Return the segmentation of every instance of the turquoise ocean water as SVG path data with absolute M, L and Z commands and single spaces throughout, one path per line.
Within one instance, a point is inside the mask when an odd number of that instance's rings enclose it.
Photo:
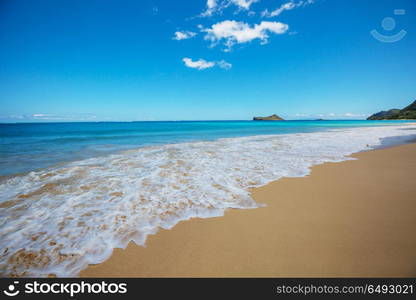
M 376 126 L 406 123 L 406 121 L 287 121 L 281 122 L 227 121 L 204 121 L 126 122 L 64 123 L 36 123 L 14 124 L 0 124 L 0 175 L 10 175 L 52 166 L 60 163 L 103 155 L 121 150 L 132 149 L 140 147 L 186 142 L 210 140 L 225 138 L 248 136 L 314 132 L 337 128 Z

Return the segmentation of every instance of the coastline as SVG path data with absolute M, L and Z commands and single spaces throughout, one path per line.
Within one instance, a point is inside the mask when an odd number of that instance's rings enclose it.
M 125 151 L 116 155 L 102 156 L 83 160 L 10 178 L 0 183 L 1 189 L 3 223 L 1 245 L 7 245 L 1 258 L 3 275 L 26 277 L 34 276 L 47 277 L 76 277 L 88 266 L 102 263 L 109 259 L 115 249 L 125 249 L 131 241 L 138 245 L 145 245 L 147 240 L 163 228 L 167 230 L 173 228 L 186 219 L 194 224 L 195 218 L 207 219 L 231 214 L 261 206 L 264 202 L 251 195 L 254 188 L 261 187 L 281 178 L 300 178 L 310 174 L 312 166 L 325 163 L 352 160 L 351 154 L 382 147 L 386 147 L 415 140 L 414 126 L 374 126 L 354 128 L 343 128 L 302 133 L 227 138 L 210 141 L 171 144 Z M 281 227 L 279 223 L 263 228 L 248 219 L 248 225 L 259 231 L 267 233 L 269 227 Z M 184 268 L 179 275 L 174 272 L 172 276 L 183 276 L 193 269 Z M 191 241 L 204 246 L 205 242 L 193 237 Z M 205 274 L 205 269 L 195 269 L 196 274 Z M 215 271 L 211 276 L 220 276 L 221 272 Z M 162 272 L 154 276 L 169 276 Z M 276 202 L 276 197 L 265 201 Z M 172 247 L 170 242 L 161 247 Z M 281 211 L 271 211 L 275 216 Z M 214 235 L 209 229 L 202 229 Z M 189 239 L 182 242 L 190 244 Z M 259 218 L 268 218 L 267 214 Z
M 414 255 L 416 240 L 413 235 L 416 224 L 416 201 L 413 196 L 416 191 L 412 175 L 416 166 L 416 143 L 357 153 L 351 156 L 359 159 L 314 166 L 310 175 L 299 178 L 284 178 L 252 190 L 254 200 L 267 206 L 249 210 L 233 209 L 227 210 L 224 217 L 197 219 L 179 223 L 172 230 L 161 230 L 155 235 L 149 236 L 144 247 L 130 243 L 126 249 L 115 249 L 111 257 L 101 264 L 91 265 L 80 273 L 80 277 L 299 277 L 404 277 L 416 275 L 416 259 Z

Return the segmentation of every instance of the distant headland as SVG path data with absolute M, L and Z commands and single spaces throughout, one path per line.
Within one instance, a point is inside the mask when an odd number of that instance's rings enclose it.
M 372 115 L 366 119 L 369 120 L 393 120 L 416 119 L 416 99 L 413 103 L 406 107 L 402 109 L 391 109 L 387 111 L 381 111 Z
M 284 119 L 275 114 L 273 114 L 273 115 L 265 117 L 254 117 L 253 120 L 256 121 L 283 121 Z

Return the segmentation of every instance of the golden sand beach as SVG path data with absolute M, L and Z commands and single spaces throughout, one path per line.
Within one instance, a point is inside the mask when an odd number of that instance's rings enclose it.
M 416 238 L 414 233 L 416 229 L 416 183 L 414 175 L 416 168 L 416 144 L 408 144 L 390 148 L 359 153 L 354 155 L 357 160 L 325 164 L 313 167 L 311 175 L 301 178 L 285 178 L 252 191 L 255 200 L 267 206 L 248 210 L 228 210 L 223 218 L 195 219 L 180 223 L 171 230 L 162 230 L 147 239 L 146 248 L 130 243 L 126 250 L 116 249 L 111 257 L 103 263 L 89 267 L 81 273 L 82 277 L 265 277 L 379 277 L 416 276 Z

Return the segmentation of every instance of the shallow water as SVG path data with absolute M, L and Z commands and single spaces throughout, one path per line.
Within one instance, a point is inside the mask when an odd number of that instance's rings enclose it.
M 52 166 L 64 162 L 72 161 L 114 153 L 121 150 L 134 149 L 138 147 L 160 145 L 185 142 L 214 140 L 220 138 L 310 132 L 314 132 L 337 128 L 372 126 L 378 126 L 388 124 L 400 124 L 404 121 L 295 121 L 273 122 L 233 121 L 190 121 L 186 122 L 106 122 L 84 123 L 42 123 L 20 124 L 0 124 L 0 175 L 9 175 Z

